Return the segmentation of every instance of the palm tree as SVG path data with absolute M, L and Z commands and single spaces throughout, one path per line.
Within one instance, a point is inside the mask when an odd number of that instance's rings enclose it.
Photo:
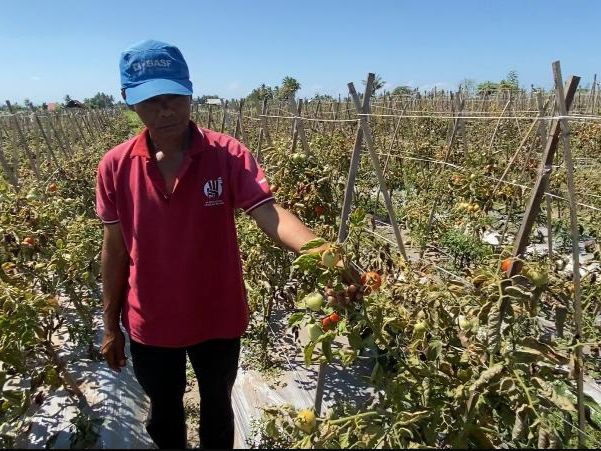
M 375 95 L 376 91 L 381 90 L 379 89 L 383 88 L 386 83 L 379 74 L 375 74 L 373 85 L 372 93 L 372 96 Z M 367 86 L 367 81 L 363 79 L 362 83 Z
M 301 87 L 300 83 L 292 77 L 286 76 L 282 81 L 280 88 L 279 87 L 278 94 L 280 99 L 286 99 L 290 97 L 294 97 L 296 93 Z

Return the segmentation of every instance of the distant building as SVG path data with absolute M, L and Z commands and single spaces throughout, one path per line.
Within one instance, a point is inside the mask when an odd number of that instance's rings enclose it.
M 208 105 L 217 105 L 221 106 L 222 104 L 222 100 L 218 98 L 208 98 L 205 103 Z
M 82 102 L 75 100 L 71 99 L 73 100 L 69 100 L 65 105 L 66 108 L 86 108 L 86 107 Z
M 58 109 L 59 108 L 59 104 L 56 102 L 49 102 L 47 105 L 47 110 L 50 111 L 54 111 Z

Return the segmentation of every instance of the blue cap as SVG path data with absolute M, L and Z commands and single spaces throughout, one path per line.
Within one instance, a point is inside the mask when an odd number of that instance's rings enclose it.
M 152 40 L 146 40 L 134 45 L 122 53 L 120 61 L 121 86 L 125 91 L 127 105 L 133 105 L 155 96 L 165 94 L 192 95 L 192 83 L 189 78 L 188 67 L 179 49 L 168 43 Z

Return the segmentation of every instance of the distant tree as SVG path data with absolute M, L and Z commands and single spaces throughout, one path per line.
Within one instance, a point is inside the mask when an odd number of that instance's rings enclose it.
M 477 91 L 477 85 L 475 80 L 473 79 L 465 78 L 459 82 L 459 86 L 461 90 L 469 95 L 474 95 Z
M 46 102 L 43 102 L 41 105 L 41 109 L 44 111 L 47 111 L 48 110 L 48 106 Z
M 84 104 L 91 108 L 108 108 L 114 106 L 114 99 L 112 95 L 108 95 L 99 91 L 94 97 L 88 99 L 88 98 L 84 99 Z
M 25 98 L 27 99 L 24 99 L 24 106 L 25 108 L 30 110 L 33 109 L 34 105 L 33 104 L 29 98 Z
M 504 80 L 502 80 L 502 84 L 503 82 L 507 85 L 513 89 L 519 89 L 519 79 L 518 72 L 514 70 L 510 70 Z
M 198 97 L 197 98 L 197 102 L 201 104 L 205 104 L 208 99 L 219 99 L 219 96 L 217 95 L 209 95 L 205 94 L 205 95 Z
M 386 83 L 379 74 L 375 74 L 373 85 L 372 95 L 375 95 L 377 91 L 384 87 L 385 83 Z M 367 85 L 367 80 L 362 80 L 363 85 Z
M 316 93 L 312 98 L 311 100 L 314 101 L 333 101 L 337 100 L 332 96 L 327 94 L 322 94 Z
M 479 83 L 477 86 L 476 90 L 478 95 L 483 96 L 490 95 L 496 92 L 499 88 L 499 84 L 491 81 L 484 81 L 486 82 Z
M 402 85 L 404 86 L 399 86 L 395 87 L 391 93 L 393 96 L 404 95 L 409 95 L 413 94 L 414 90 L 415 89 L 411 87 L 406 85 Z
M 296 92 L 301 88 L 301 84 L 294 78 L 289 76 L 284 77 L 280 86 L 277 91 L 277 96 L 280 100 L 284 100 L 295 96 Z
M 72 100 L 69 94 L 66 94 L 64 98 L 64 104 L 67 104 L 71 102 Z
M 266 84 L 261 84 L 260 86 L 252 90 L 250 94 L 246 98 L 247 101 L 262 101 L 265 99 L 272 100 L 274 97 L 273 89 L 269 86 L 264 85 Z

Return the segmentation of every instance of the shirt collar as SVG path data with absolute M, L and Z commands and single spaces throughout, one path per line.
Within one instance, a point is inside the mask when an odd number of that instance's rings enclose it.
M 187 154 L 192 157 L 200 153 L 205 149 L 204 142 L 204 136 L 202 132 L 194 122 L 190 121 L 189 127 L 191 132 L 190 137 L 190 143 Z M 149 131 L 146 127 L 135 139 L 132 151 L 130 155 L 131 158 L 138 156 L 145 157 L 146 159 L 150 159 L 150 150 L 148 146 Z

